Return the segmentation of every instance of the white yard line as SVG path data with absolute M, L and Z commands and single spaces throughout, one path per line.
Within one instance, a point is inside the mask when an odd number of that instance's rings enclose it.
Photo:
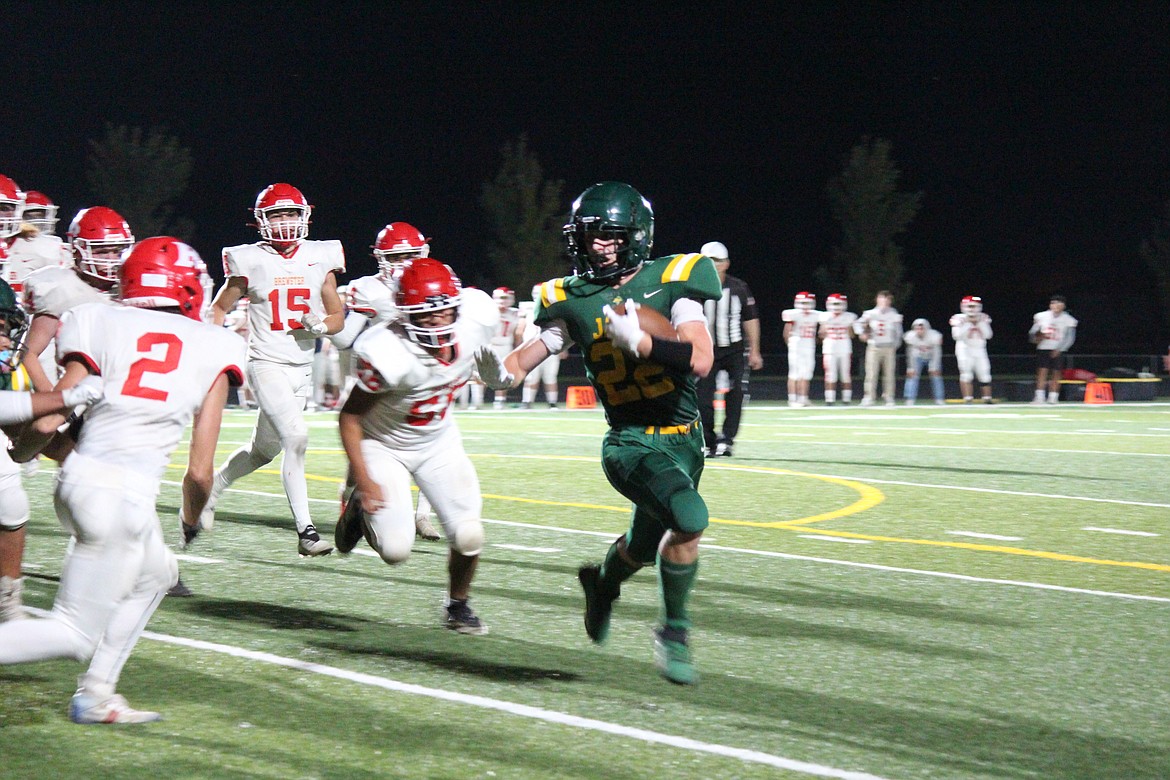
M 239 647 L 147 631 L 142 637 L 155 641 L 330 677 L 361 685 L 506 713 L 512 715 L 657 744 L 769 766 L 819 777 L 834 778 L 841 780 L 883 780 L 878 776 L 778 756 L 758 751 L 739 748 L 573 715 L 567 713 L 496 699 L 419 685 Z
M 802 538 L 841 543 L 862 544 L 870 544 L 873 542 L 869 540 L 846 538 L 812 534 L 798 534 Z
M 1081 530 L 1088 531 L 1124 535 L 1128 535 L 1144 537 L 1157 537 L 1161 535 L 1157 533 L 1129 530 L 1097 527 L 1085 527 Z
M 998 451 L 1018 453 L 1050 453 L 1095 456 L 1122 456 L 1170 458 L 1170 453 L 1151 453 L 1050 448 L 1015 447 L 991 447 L 979 446 L 978 451 Z M 817 440 L 806 444 L 828 447 L 878 447 L 889 450 L 906 448 L 919 449 L 972 450 L 971 445 L 951 445 L 890 443 L 872 444 L 861 442 L 852 442 Z M 775 437 L 815 437 L 815 434 L 792 433 L 774 433 Z M 739 437 L 736 442 L 768 444 L 773 443 L 760 440 L 753 440 Z

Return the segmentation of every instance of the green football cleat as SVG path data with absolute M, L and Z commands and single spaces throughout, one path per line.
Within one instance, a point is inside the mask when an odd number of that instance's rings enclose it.
M 654 631 L 654 643 L 655 663 L 661 674 L 671 682 L 681 685 L 691 685 L 696 683 L 698 678 L 687 643 L 687 634 L 685 630 L 662 627 Z
M 584 623 L 587 634 L 594 643 L 603 644 L 608 636 L 613 601 L 617 601 L 618 595 L 609 596 L 600 592 L 600 565 L 592 564 L 581 567 L 578 571 L 578 577 L 584 592 L 586 604 L 584 618 Z

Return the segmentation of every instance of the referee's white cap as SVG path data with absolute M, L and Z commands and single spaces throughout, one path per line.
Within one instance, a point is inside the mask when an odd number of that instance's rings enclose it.
M 700 251 L 700 253 L 715 260 L 725 260 L 729 259 L 728 251 L 725 245 L 720 242 L 713 241 L 704 244 Z

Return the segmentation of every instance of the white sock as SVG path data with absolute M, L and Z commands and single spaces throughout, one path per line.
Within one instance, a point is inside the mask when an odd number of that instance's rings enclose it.
M 825 401 L 829 403 L 835 402 L 836 398 L 836 390 L 825 390 Z
M 1048 394 L 1048 399 L 1047 399 L 1049 403 L 1057 403 L 1059 398 L 1059 391 L 1050 391 Z
M 852 398 L 852 393 L 851 389 L 844 389 L 842 392 L 842 400 L 847 403 L 851 402 Z

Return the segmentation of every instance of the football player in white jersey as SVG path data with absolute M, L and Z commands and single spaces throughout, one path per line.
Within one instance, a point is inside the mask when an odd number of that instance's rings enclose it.
M 815 309 L 816 297 L 813 293 L 801 291 L 795 295 L 794 308 L 782 311 L 783 337 L 788 347 L 788 380 L 787 385 L 789 406 L 809 406 L 809 387 L 815 365 L 815 356 L 818 328 L 822 312 Z
M 21 469 L 8 454 L 8 440 L 6 432 L 0 432 L 0 622 L 25 617 L 21 604 L 22 580 L 22 560 L 26 537 L 26 524 L 29 518 L 29 501 L 21 482 Z M 18 303 L 14 292 L 6 282 L 0 280 L 0 377 L 0 390 L 10 391 L 17 364 L 13 356 L 13 345 L 19 343 L 27 326 L 26 314 Z M 0 397 L 8 398 L 7 392 L 0 392 Z M 14 427 L 9 429 L 14 435 L 18 430 Z M 46 394 L 36 394 L 37 399 L 43 398 Z
M 327 555 L 333 548 L 319 536 L 310 516 L 305 470 L 308 429 L 303 414 L 312 389 L 311 372 L 316 338 L 341 331 L 345 317 L 335 274 L 345 272 L 344 252 L 340 241 L 307 240 L 312 208 L 300 190 L 286 183 L 276 183 L 260 191 L 252 213 L 262 241 L 223 249 L 225 280 L 212 305 L 214 323 L 220 325 L 242 296 L 249 299 L 248 381 L 257 400 L 260 414 L 250 442 L 232 453 L 216 472 L 213 488 L 201 521 L 205 527 L 213 523 L 215 506 L 223 491 L 237 480 L 268 464 L 283 451 L 281 475 L 298 534 L 298 552 L 303 556 Z
M 848 301 L 846 295 L 839 293 L 832 293 L 826 299 L 826 311 L 821 316 L 818 332 L 818 336 L 822 343 L 822 354 L 825 382 L 825 397 L 826 405 L 833 405 L 837 399 L 837 386 L 839 381 L 841 386 L 841 401 L 846 404 L 852 403 L 852 385 L 851 380 L 853 325 L 857 318 L 857 314 L 847 311 Z
M 916 402 L 920 377 L 925 373 L 930 376 L 935 404 L 940 405 L 945 404 L 945 394 L 941 371 L 943 333 L 931 328 L 929 321 L 923 318 L 918 318 L 913 321 L 911 330 L 904 335 L 904 342 L 907 348 L 907 365 L 904 391 L 906 406 L 913 406 Z
M 519 309 L 515 306 L 516 300 L 514 291 L 505 286 L 496 287 L 492 294 L 492 300 L 496 303 L 499 313 L 499 323 L 491 341 L 491 347 L 499 356 L 501 360 L 516 346 L 516 332 L 519 319 Z M 499 410 L 504 408 L 507 397 L 507 390 L 493 390 L 493 408 Z
M 372 250 L 378 269 L 377 274 L 356 279 L 348 283 L 345 298 L 347 312 L 343 329 L 329 338 L 335 346 L 348 352 L 359 335 L 367 329 L 382 325 L 398 317 L 395 301 L 397 278 L 408 260 L 429 256 L 430 239 L 409 223 L 399 221 L 387 224 L 377 235 Z M 431 508 L 425 495 L 420 490 L 415 513 L 416 535 L 431 542 L 442 538 L 429 519 Z M 355 485 L 351 471 L 347 473 L 346 481 L 342 485 L 340 514 L 344 515 L 348 497 Z M 343 380 L 346 384 L 342 398 L 346 397 L 357 380 L 347 371 Z
M 903 319 L 901 314 L 892 307 L 893 294 L 883 289 L 875 295 L 875 307 L 864 312 L 854 325 L 854 330 L 867 345 L 865 360 L 864 395 L 860 405 L 871 406 L 876 398 L 879 372 L 883 380 L 883 398 L 887 406 L 895 406 L 896 386 L 895 364 L 897 351 L 903 340 Z
M 56 382 L 55 367 L 52 376 L 37 360 L 46 350 L 55 335 L 64 312 L 81 303 L 108 300 L 117 280 L 122 254 L 134 244 L 135 239 L 126 221 L 114 210 L 102 205 L 80 210 L 71 223 L 67 233 L 74 264 L 73 268 L 49 265 L 31 272 L 24 280 L 23 301 L 32 318 L 25 345 L 26 357 L 24 364 L 34 388 L 39 391 L 51 390 Z
M 993 403 L 990 364 L 987 349 L 987 342 L 993 335 L 990 316 L 984 312 L 982 299 L 977 296 L 965 296 L 961 302 L 961 311 L 950 318 L 952 337 L 956 343 L 955 351 L 959 372 L 959 379 L 964 403 L 972 403 L 975 378 L 982 384 L 982 402 L 988 404 Z
M 1075 342 L 1078 320 L 1066 311 L 1066 298 L 1061 295 L 1052 295 L 1048 309 L 1035 314 L 1029 333 L 1031 341 L 1036 344 L 1038 361 L 1037 366 L 1035 395 L 1032 404 L 1045 404 L 1045 387 L 1047 387 L 1047 403 L 1054 404 L 1059 401 L 1060 383 L 1064 366 L 1064 354 Z
M 415 534 L 411 515 L 410 484 L 412 477 L 432 504 L 449 544 L 448 595 L 445 604 L 445 626 L 460 633 L 483 634 L 488 630 L 468 604 L 469 592 L 484 541 L 481 494 L 477 474 L 463 447 L 460 433 L 450 412 L 455 393 L 470 380 L 476 351 L 489 344 L 498 324 L 499 310 L 481 290 L 462 290 L 458 279 L 446 265 L 430 257 L 409 261 L 401 275 L 395 301 L 403 318 L 363 333 L 354 345 L 357 381 L 339 416 L 341 438 L 358 486 L 339 524 L 337 543 L 339 552 L 349 552 L 363 536 L 389 565 L 407 560 Z
M 526 375 L 522 388 L 522 408 L 528 409 L 535 401 L 538 390 L 543 387 L 546 402 L 549 409 L 556 409 L 559 397 L 558 378 L 561 361 L 568 352 L 560 352 L 551 355 Z M 532 287 L 532 300 L 521 303 L 518 308 L 519 316 L 516 334 L 516 347 L 539 337 L 541 330 L 533 321 L 536 304 L 541 295 L 542 284 Z
M 7 258 L 3 265 L 3 278 L 18 295 L 22 292 L 24 279 L 34 270 L 47 266 L 68 266 L 71 262 L 70 252 L 61 239 L 53 234 L 57 220 L 56 215 L 57 207 L 42 193 L 35 191 L 19 193 L 14 182 L 6 176 L 0 175 L 0 204 L 11 209 L 15 199 L 20 201 L 20 216 L 16 231 L 9 234 L 7 221 L 2 232 L 7 251 Z
M 60 385 L 73 388 L 94 373 L 101 377 L 104 391 L 87 413 L 75 447 L 62 466 L 54 495 L 60 521 L 73 536 L 64 562 L 59 589 L 50 616 L 0 625 L 0 665 L 66 657 L 91 661 L 70 703 L 70 718 L 77 723 L 141 723 L 159 719 L 158 713 L 134 710 L 116 690 L 121 671 L 155 609 L 177 577 L 176 559 L 164 543 L 155 505 L 164 471 L 189 422 L 194 421 L 182 494 L 183 516 L 198 518 L 211 487 L 214 456 L 229 382 L 238 382 L 243 369 L 245 343 L 229 331 L 200 321 L 205 269 L 194 249 L 170 237 L 154 237 L 139 244 L 120 267 L 119 295 L 125 307 L 86 303 L 65 312 L 57 338 L 57 356 L 66 369 Z M 50 432 L 63 417 L 57 414 L 34 425 Z

